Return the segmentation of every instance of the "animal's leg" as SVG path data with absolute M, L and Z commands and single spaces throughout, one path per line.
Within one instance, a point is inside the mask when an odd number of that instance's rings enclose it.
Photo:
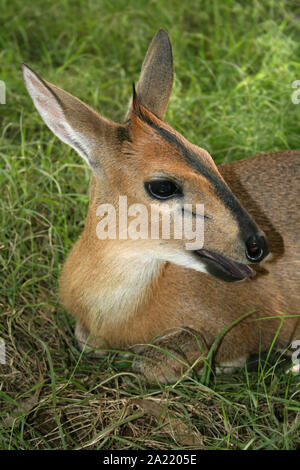
M 99 338 L 94 338 L 82 323 L 77 320 L 75 330 L 75 336 L 77 345 L 80 350 L 87 354 L 91 357 L 102 357 L 107 354 L 107 350 L 103 350 L 106 346 L 104 341 L 99 340 Z
M 175 382 L 185 373 L 190 374 L 193 367 L 196 371 L 203 366 L 203 359 L 207 355 L 208 349 L 205 339 L 202 334 L 188 327 L 178 329 L 157 338 L 152 344 L 132 347 L 133 351 L 142 355 L 133 361 L 133 371 L 142 374 L 147 381 L 152 382 L 171 383 Z

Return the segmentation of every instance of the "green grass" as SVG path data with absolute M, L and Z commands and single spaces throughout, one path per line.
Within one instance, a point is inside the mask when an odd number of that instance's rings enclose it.
M 219 163 L 247 157 L 258 152 L 300 148 L 299 106 L 292 104 L 292 82 L 300 78 L 299 8 L 296 1 L 195 1 L 88 0 L 42 1 L 0 0 L 1 23 L 0 42 L 0 78 L 7 86 L 6 105 L 1 105 L 0 154 L 1 209 L 0 238 L 0 336 L 6 343 L 6 365 L 0 365 L 0 449 L 176 449 L 195 448 L 218 449 L 295 449 L 300 447 L 299 398 L 299 378 L 284 374 L 284 366 L 277 361 L 259 373 L 242 372 L 233 375 L 211 376 L 206 386 L 195 376 L 171 386 L 146 387 L 130 370 L 130 362 L 114 352 L 99 362 L 80 356 L 73 343 L 73 321 L 57 303 L 57 280 L 68 251 L 82 230 L 87 209 L 90 172 L 78 155 L 52 135 L 36 112 L 22 82 L 19 64 L 25 62 L 50 81 L 76 95 L 110 118 L 121 121 L 130 95 L 132 79 L 137 80 L 142 61 L 150 40 L 159 27 L 167 29 L 173 42 L 176 73 L 175 84 L 167 115 L 168 122 L 193 142 L 207 149 Z

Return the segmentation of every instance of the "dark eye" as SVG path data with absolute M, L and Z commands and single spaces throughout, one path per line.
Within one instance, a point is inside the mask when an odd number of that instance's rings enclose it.
M 168 199 L 173 197 L 182 195 L 182 193 L 181 189 L 177 184 L 170 180 L 152 180 L 154 181 L 146 182 L 145 184 L 145 188 L 149 195 L 157 199 Z

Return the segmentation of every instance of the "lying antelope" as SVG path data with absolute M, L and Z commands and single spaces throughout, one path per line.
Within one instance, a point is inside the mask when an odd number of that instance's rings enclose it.
M 173 65 L 171 45 L 166 31 L 160 29 L 152 41 L 144 61 L 139 81 L 123 123 L 119 124 L 102 117 L 78 99 L 42 79 L 26 65 L 22 66 L 26 87 L 45 123 L 63 141 L 75 149 L 92 169 L 89 208 L 83 233 L 71 251 L 63 268 L 60 283 L 60 298 L 63 305 L 76 319 L 76 339 L 86 350 L 101 353 L 108 348 L 131 349 L 142 354 L 142 359 L 135 362 L 135 369 L 149 379 L 170 382 L 179 378 L 189 364 L 201 369 L 204 357 L 217 337 L 221 334 L 215 359 L 220 366 L 239 367 L 253 355 L 268 350 L 277 332 L 277 346 L 288 347 L 292 340 L 300 336 L 300 263 L 300 151 L 285 151 L 260 155 L 217 167 L 207 151 L 189 142 L 165 122 L 164 117 L 173 83 Z M 124 237 L 101 239 L 97 236 L 97 208 L 100 203 L 109 203 L 118 208 L 120 195 L 127 196 L 128 204 L 140 203 L 149 208 L 154 203 L 174 216 L 174 211 L 183 208 L 183 204 L 204 204 L 204 243 L 201 249 L 187 250 L 185 238 L 132 239 Z M 194 224 L 197 215 L 192 213 Z

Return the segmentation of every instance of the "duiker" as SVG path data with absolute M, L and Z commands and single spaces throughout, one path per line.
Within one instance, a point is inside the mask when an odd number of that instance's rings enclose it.
M 146 55 L 137 87 L 134 91 L 124 122 L 119 124 L 102 117 L 78 99 L 42 79 L 26 65 L 22 66 L 26 87 L 45 123 L 63 141 L 75 149 L 92 169 L 89 208 L 83 233 L 71 251 L 63 268 L 60 283 L 60 298 L 63 305 L 76 319 L 76 338 L 85 350 L 100 354 L 106 349 L 112 348 L 137 350 L 142 357 L 134 363 L 134 368 L 148 379 L 169 382 L 176 380 L 190 367 L 200 370 L 211 345 L 220 338 L 214 354 L 218 366 L 234 367 L 243 365 L 251 356 L 269 349 L 276 333 L 278 346 L 288 347 L 292 340 L 300 336 L 300 151 L 287 151 L 265 154 L 217 167 L 207 151 L 191 143 L 163 120 L 172 88 L 173 76 L 172 50 L 168 34 L 160 29 L 153 40 Z M 154 204 L 159 214 L 159 221 L 166 212 L 172 221 L 184 216 L 184 205 L 204 204 L 204 211 L 200 216 L 192 209 L 190 214 L 194 227 L 199 217 L 204 223 L 204 245 L 198 249 L 186 249 L 186 237 L 163 237 L 160 229 L 158 237 L 122 237 L 98 239 L 99 204 L 110 204 L 118 210 L 121 196 L 126 196 L 128 205 L 141 204 L 150 211 Z

